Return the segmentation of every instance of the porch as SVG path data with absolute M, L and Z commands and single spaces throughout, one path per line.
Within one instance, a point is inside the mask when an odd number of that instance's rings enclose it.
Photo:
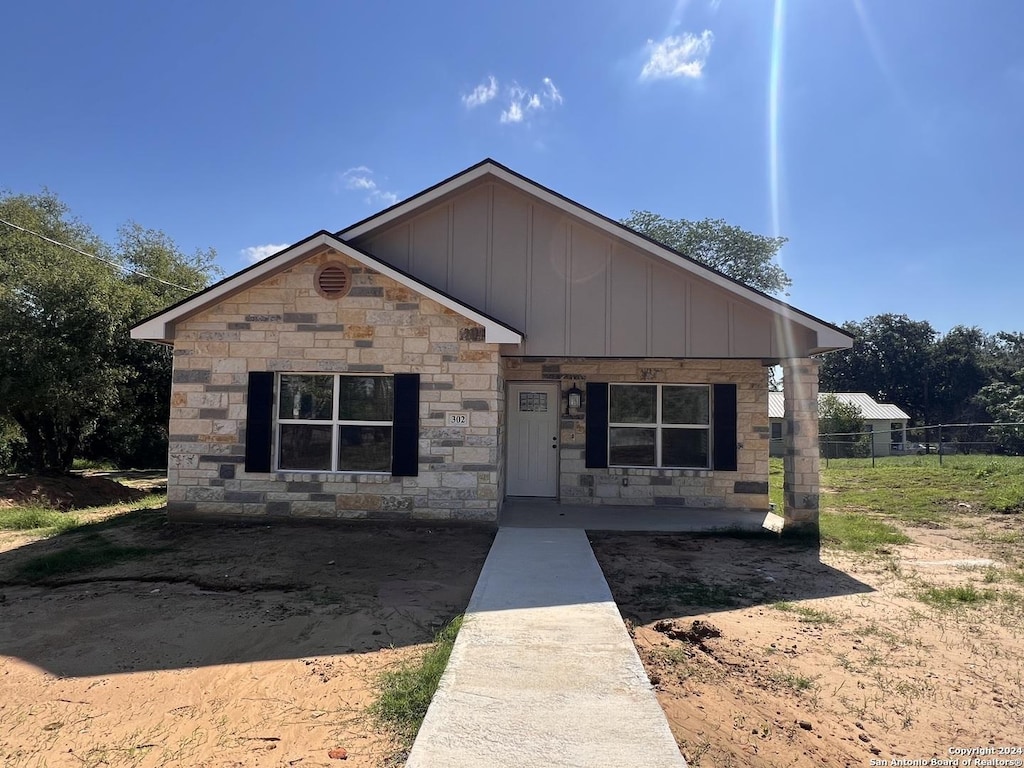
M 783 518 L 772 512 L 726 509 L 659 506 L 560 504 L 557 500 L 540 498 L 507 498 L 499 514 L 499 526 L 513 528 L 566 528 L 599 531 L 686 532 L 743 531 L 782 531 Z

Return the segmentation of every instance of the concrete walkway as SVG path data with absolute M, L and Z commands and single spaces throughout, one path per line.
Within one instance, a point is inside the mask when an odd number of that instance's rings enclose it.
M 458 768 L 544 766 L 548 768 L 686 768 L 583 529 L 502 528 L 497 534 L 473 594 L 447 668 L 407 762 L 407 768 Z

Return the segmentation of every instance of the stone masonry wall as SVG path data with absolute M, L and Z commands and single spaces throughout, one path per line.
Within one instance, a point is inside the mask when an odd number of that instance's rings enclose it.
M 499 416 L 503 399 L 498 345 L 483 342 L 483 328 L 373 270 L 333 252 L 315 256 L 180 323 L 175 332 L 169 456 L 169 515 L 176 519 L 243 516 L 496 521 L 502 493 L 499 478 Z M 419 464 L 418 477 L 392 477 L 388 474 L 304 472 L 245 473 L 244 464 L 247 384 L 249 371 L 382 373 L 421 373 Z M 323 299 L 313 288 L 315 269 L 327 260 L 346 262 L 354 275 L 350 295 L 338 300 Z M 445 428 L 445 411 L 469 412 L 468 427 Z
M 585 467 L 586 425 L 582 409 L 573 419 L 562 417 L 560 430 L 559 493 L 561 503 L 631 505 L 657 505 L 768 510 L 769 434 L 767 407 L 767 373 L 759 361 L 739 360 L 663 360 L 564 358 L 505 358 L 504 374 L 506 381 L 560 381 L 564 405 L 565 392 L 575 383 L 583 391 L 587 382 L 671 383 L 690 384 L 737 383 L 737 421 L 738 469 L 732 472 L 707 470 L 620 468 L 595 469 Z

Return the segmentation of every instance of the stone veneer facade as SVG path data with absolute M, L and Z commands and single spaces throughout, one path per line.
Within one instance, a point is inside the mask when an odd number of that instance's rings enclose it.
M 586 469 L 584 415 L 561 419 L 559 498 L 564 503 L 768 509 L 768 432 L 766 373 L 759 361 L 501 357 L 498 344 L 484 343 L 482 327 L 381 274 L 332 251 L 316 255 L 179 323 L 175 333 L 170 425 L 168 508 L 171 519 L 310 517 L 346 519 L 413 519 L 496 523 L 504 492 L 505 381 L 559 381 L 564 392 L 574 383 L 584 389 L 586 382 L 736 383 L 738 466 L 736 471 L 616 468 Z M 279 471 L 247 474 L 244 455 L 248 374 L 253 371 L 373 374 L 420 373 L 418 477 L 393 477 L 389 474 Z M 317 267 L 329 260 L 347 263 L 354 279 L 351 293 L 338 301 L 321 297 L 312 285 Z M 469 425 L 458 428 L 445 427 L 446 411 L 468 411 Z
M 402 518 L 494 522 L 497 518 L 502 488 L 500 416 L 504 400 L 498 345 L 484 342 L 483 328 L 377 272 L 332 251 L 316 255 L 179 323 L 175 331 L 170 423 L 168 509 L 171 519 L 250 517 Z M 247 382 L 249 371 L 386 374 L 417 372 L 421 377 L 419 400 L 419 472 L 417 477 L 393 477 L 389 474 L 301 472 L 246 473 L 244 467 Z M 317 267 L 329 260 L 346 263 L 352 271 L 352 291 L 339 301 L 322 298 L 312 284 Z M 468 427 L 445 428 L 445 411 L 469 412 Z
M 738 458 L 736 471 L 626 468 L 586 468 L 585 463 L 586 422 L 581 412 L 573 418 L 561 417 L 559 495 L 562 503 L 630 505 L 654 505 L 768 510 L 769 426 L 767 411 L 767 373 L 759 360 L 602 359 L 584 358 L 502 358 L 505 381 L 557 381 L 561 383 L 563 404 L 566 392 L 574 383 L 583 390 L 588 382 L 709 384 L 734 382 L 737 386 L 737 428 Z

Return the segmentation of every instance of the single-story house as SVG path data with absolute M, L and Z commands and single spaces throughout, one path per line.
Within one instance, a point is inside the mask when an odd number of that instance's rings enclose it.
M 793 397 L 787 398 L 786 520 L 792 525 L 816 526 L 818 497 L 817 362 L 810 356 L 852 346 L 845 331 L 714 271 L 488 159 L 340 232 L 318 232 L 135 325 L 131 336 L 173 346 L 168 502 L 171 519 L 207 519 L 242 516 L 475 521 L 494 525 L 506 497 L 539 497 L 567 504 L 655 505 L 768 510 L 767 365 L 782 364 Z
M 879 403 L 866 393 L 831 393 L 842 402 L 854 405 L 858 407 L 864 419 L 865 431 L 871 431 L 875 457 L 903 453 L 906 449 L 906 429 L 910 416 L 896 405 Z M 782 392 L 768 392 L 768 412 L 771 429 L 771 445 L 770 452 L 772 456 L 782 456 L 783 452 L 784 397 Z M 820 393 L 818 398 L 825 397 L 827 393 Z

